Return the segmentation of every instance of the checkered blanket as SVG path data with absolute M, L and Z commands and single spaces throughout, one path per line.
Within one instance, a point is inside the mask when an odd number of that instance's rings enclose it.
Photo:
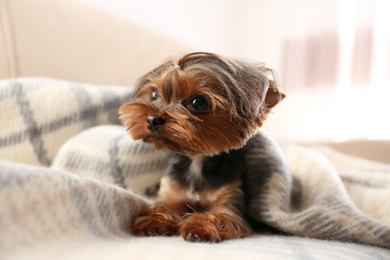
M 161 252 L 171 253 L 176 251 L 195 259 L 189 252 L 201 252 L 205 255 L 216 253 L 227 256 L 239 252 L 250 257 L 271 256 L 275 259 L 286 259 L 286 254 L 292 259 L 303 259 L 301 255 L 310 255 L 312 260 L 328 256 L 333 259 L 344 256 L 361 258 L 362 254 L 371 259 L 383 259 L 389 255 L 390 239 L 390 166 L 352 157 L 321 147 L 309 149 L 288 144 L 280 145 L 290 170 L 289 174 L 271 174 L 259 193 L 258 206 L 251 209 L 258 220 L 293 236 L 255 236 L 251 238 L 227 241 L 219 245 L 193 244 L 182 241 L 177 238 L 136 238 L 131 235 L 129 225 L 138 216 L 140 208 L 155 197 L 160 179 L 167 165 L 168 151 L 156 151 L 151 147 L 132 140 L 118 121 L 117 109 L 130 95 L 132 88 L 95 86 L 48 79 L 14 79 L 0 82 L 0 259 L 89 259 L 105 259 L 107 255 L 121 259 L 142 254 L 172 260 L 170 254 L 162 256 Z

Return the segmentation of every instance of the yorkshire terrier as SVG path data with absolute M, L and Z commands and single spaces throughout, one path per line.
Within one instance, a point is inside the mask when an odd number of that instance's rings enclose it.
M 136 219 L 132 226 L 132 231 L 135 235 L 144 236 L 163 235 L 167 236 L 180 235 L 187 241 L 219 242 L 227 239 L 246 237 L 252 233 L 248 212 L 247 196 L 244 179 L 248 180 L 247 175 L 258 174 L 248 158 L 253 153 L 262 148 L 259 140 L 266 138 L 259 130 L 271 109 L 286 96 L 280 92 L 274 71 L 258 64 L 227 59 L 211 53 L 197 52 L 188 54 L 180 58 L 169 60 L 140 78 L 129 101 L 120 108 L 120 117 L 132 138 L 154 145 L 156 149 L 167 148 L 174 152 L 170 159 L 167 171 L 160 184 L 159 198 L 155 204 L 142 210 L 140 217 Z

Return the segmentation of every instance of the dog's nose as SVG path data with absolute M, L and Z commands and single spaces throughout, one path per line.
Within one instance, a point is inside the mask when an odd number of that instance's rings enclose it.
M 165 124 L 165 120 L 160 116 L 155 115 L 151 115 L 147 117 L 147 125 L 148 129 L 152 132 L 156 131 L 159 127 Z

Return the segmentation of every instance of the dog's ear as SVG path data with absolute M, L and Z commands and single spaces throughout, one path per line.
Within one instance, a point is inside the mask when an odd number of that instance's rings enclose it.
M 279 90 L 279 88 L 275 82 L 276 81 L 270 80 L 269 83 L 269 87 L 266 93 L 266 95 L 264 101 L 264 105 L 267 109 L 271 109 L 272 108 L 285 98 L 286 95 Z

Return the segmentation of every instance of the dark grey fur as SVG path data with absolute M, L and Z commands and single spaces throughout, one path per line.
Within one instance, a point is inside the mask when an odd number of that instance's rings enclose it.
M 203 162 L 201 168 L 201 176 L 198 178 L 188 178 L 189 175 L 194 174 L 190 171 L 193 158 L 178 154 L 172 154 L 167 171 L 167 177 L 177 181 L 184 187 L 190 187 L 194 192 L 215 189 L 232 182 L 241 180 L 243 189 L 245 196 L 245 206 L 248 216 L 253 220 L 257 220 L 258 216 L 250 213 L 258 212 L 259 205 L 258 202 L 261 198 L 262 194 L 263 186 L 267 184 L 269 178 L 274 174 L 280 174 L 285 178 L 290 178 L 287 166 L 277 144 L 264 133 L 260 131 L 256 135 L 249 139 L 246 145 L 239 149 L 231 151 L 214 156 L 204 156 Z M 250 210 L 256 208 L 258 210 Z

